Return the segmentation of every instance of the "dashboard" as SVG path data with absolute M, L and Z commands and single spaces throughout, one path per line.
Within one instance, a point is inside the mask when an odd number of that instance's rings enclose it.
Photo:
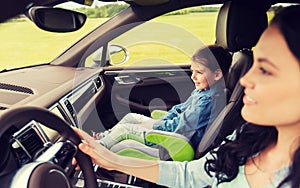
M 28 82 L 22 84 L 22 85 L 15 83 L 0 83 L 0 95 L 9 93 L 10 100 L 6 100 L 2 104 L 2 111 L 14 105 L 21 103 L 28 98 L 32 98 L 31 102 L 28 102 L 28 104 L 32 103 L 36 100 L 41 101 L 41 99 L 56 101 L 52 106 L 48 107 L 49 110 L 56 115 L 66 121 L 72 126 L 80 127 L 80 124 L 84 121 L 84 117 L 89 115 L 82 115 L 89 112 L 85 109 L 89 109 L 88 105 L 90 100 L 94 100 L 97 94 L 101 93 L 104 86 L 103 81 L 98 72 L 90 76 L 85 74 L 86 80 L 79 82 L 78 77 L 82 78 L 82 75 L 78 75 L 77 69 L 73 69 L 75 72 L 71 75 L 76 75 L 72 78 L 65 74 L 61 76 L 62 80 L 59 83 L 57 77 L 54 78 L 55 82 L 64 85 L 70 81 L 74 82 L 73 83 L 72 89 L 68 91 L 65 95 L 59 96 L 54 96 L 49 99 L 43 97 L 40 93 L 46 87 L 40 87 L 40 84 L 35 84 Z M 14 133 L 10 142 L 15 155 L 20 165 L 22 165 L 33 159 L 40 153 L 47 144 L 55 142 L 59 140 L 60 136 L 57 132 L 35 121 L 31 121 L 21 129 Z M 50 83 L 54 83 L 50 77 L 47 85 L 52 89 L 48 91 L 53 93 L 60 89 L 61 85 L 54 89 L 52 88 Z M 22 70 L 22 74 L 26 75 L 36 71 L 36 69 L 30 69 L 26 70 Z M 49 70 L 53 71 L 53 67 L 46 67 L 42 72 L 45 70 Z M 79 73 L 86 73 L 81 68 Z M 44 81 L 47 80 L 47 77 L 43 77 Z M 61 67 L 57 67 L 57 71 L 61 69 Z M 15 99 L 15 103 L 9 102 Z M 22 95 L 25 97 L 15 97 Z M 75 79 L 78 84 L 74 83 Z M 89 69 L 87 73 L 91 73 Z M 1 99 L 7 98 L 7 96 Z M 39 105 L 43 107 L 43 104 Z
M 22 106 L 36 106 L 45 108 L 66 122 L 71 126 L 81 127 L 88 117 L 90 112 L 96 108 L 95 101 L 99 101 L 104 88 L 104 84 L 101 75 L 102 69 L 75 68 L 49 65 L 40 65 L 42 66 L 30 67 L 5 73 L 0 75 L 0 115 L 11 108 Z M 57 132 L 34 120 L 25 124 L 20 130 L 14 129 L 8 131 L 12 132 L 3 136 L 9 135 L 9 150 L 2 150 L 5 154 L 10 152 L 9 161 L 13 161 L 12 165 L 3 163 L 0 164 L 7 169 L 13 169 L 26 164 L 37 159 L 52 146 L 60 142 L 61 137 Z M 59 147 L 67 147 L 65 145 Z M 5 158 L 8 156 L 1 156 Z
M 87 121 L 91 112 L 95 110 L 105 91 L 105 84 L 102 76 L 103 70 L 100 68 L 88 69 L 90 68 L 78 68 L 47 65 L 42 65 L 13 71 L 13 73 L 8 72 L 0 75 L 0 118 L 2 113 L 11 108 L 23 106 L 35 106 L 47 109 L 69 125 L 81 128 Z M 44 164 L 39 161 L 48 161 L 61 167 L 66 175 L 70 177 L 72 187 L 84 187 L 84 180 L 81 171 L 74 171 L 74 166 L 72 166 L 71 161 L 77 151 L 76 146 L 70 142 L 66 142 L 57 131 L 49 128 L 41 122 L 32 120 L 23 124 L 21 129 L 14 129 L 4 133 L 5 140 L 9 134 L 8 147 L 1 148 L 0 163 L 0 177 L 4 174 L 35 163 Z M 101 187 L 136 187 L 136 186 L 114 182 L 97 177 L 97 184 Z M 13 181 L 12 187 L 23 187 L 25 186 Z M 26 173 L 32 173 L 37 166 L 33 166 L 32 169 L 27 169 Z M 10 180 L 9 181 L 1 179 L 2 185 L 9 184 Z M 26 172 L 21 171 L 17 171 L 20 176 Z M 136 178 L 130 178 L 130 181 L 136 181 Z M 93 171 L 97 172 L 97 166 L 95 166 Z
M 87 118 L 89 113 L 95 108 L 95 102 L 100 100 L 104 87 L 103 80 L 101 76 L 102 68 L 96 68 L 92 69 L 88 68 L 67 67 L 50 65 L 39 65 L 41 66 L 30 67 L 9 72 L 3 73 L 0 76 L 0 114 L 6 110 L 14 107 L 27 105 L 32 106 L 40 106 L 48 109 L 74 126 L 80 127 L 82 123 L 84 123 Z

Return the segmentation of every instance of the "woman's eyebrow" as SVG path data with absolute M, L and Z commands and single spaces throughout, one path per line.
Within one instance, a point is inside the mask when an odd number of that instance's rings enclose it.
M 271 66 L 277 70 L 279 70 L 277 66 L 272 62 L 266 58 L 258 58 L 257 61 L 259 63 L 265 63 Z

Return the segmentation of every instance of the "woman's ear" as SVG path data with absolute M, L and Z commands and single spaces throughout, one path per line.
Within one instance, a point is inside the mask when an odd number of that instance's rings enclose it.
M 220 80 L 223 76 L 221 69 L 216 69 L 214 72 L 215 76 L 214 80 L 216 81 Z

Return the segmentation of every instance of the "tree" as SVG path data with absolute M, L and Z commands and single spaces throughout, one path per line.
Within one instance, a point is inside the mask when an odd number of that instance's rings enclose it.
M 85 14 L 86 14 L 88 18 L 100 18 L 111 17 L 123 10 L 127 8 L 129 6 L 126 4 L 111 4 L 102 6 L 99 7 L 97 6 L 93 8 L 79 8 L 75 10 L 81 12 Z

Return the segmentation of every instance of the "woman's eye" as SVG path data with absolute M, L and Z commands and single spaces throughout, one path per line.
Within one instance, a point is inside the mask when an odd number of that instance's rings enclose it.
M 273 75 L 271 73 L 262 67 L 259 68 L 259 69 L 262 74 L 267 75 Z

